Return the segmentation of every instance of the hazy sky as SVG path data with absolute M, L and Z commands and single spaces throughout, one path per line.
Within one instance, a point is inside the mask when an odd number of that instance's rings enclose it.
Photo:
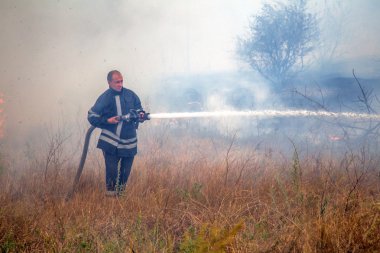
M 159 85 L 162 78 L 175 74 L 186 74 L 213 73 L 237 70 L 240 66 L 235 55 L 236 38 L 244 33 L 248 26 L 249 16 L 257 14 L 264 1 L 240 0 L 124 0 L 55 0 L 1 0 L 0 5 L 0 93 L 4 94 L 7 125 L 13 134 L 26 126 L 25 122 L 29 122 L 34 126 L 51 121 L 58 116 L 76 115 L 74 117 L 85 117 L 87 111 L 101 92 L 107 88 L 105 77 L 109 69 L 119 69 L 124 75 L 128 86 L 134 90 L 143 98 L 150 95 L 150 89 Z M 369 57 L 380 59 L 380 36 L 378 31 L 380 26 L 380 1 L 374 0 L 321 1 L 313 0 L 310 5 L 311 11 L 318 11 L 324 38 L 339 42 L 338 56 L 342 59 Z

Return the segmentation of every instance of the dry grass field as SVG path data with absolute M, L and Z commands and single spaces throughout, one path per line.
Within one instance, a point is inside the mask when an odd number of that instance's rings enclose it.
M 140 138 L 141 151 L 136 160 L 125 193 L 118 198 L 107 198 L 104 193 L 104 170 L 99 150 L 91 149 L 77 192 L 71 200 L 65 202 L 65 195 L 71 186 L 77 163 L 73 158 L 59 164 L 57 153 L 55 163 L 46 164 L 46 156 L 38 163 L 32 163 L 21 171 L 10 170 L 10 163 L 3 159 L 0 180 L 0 252 L 7 252 L 380 252 L 380 176 L 379 158 L 360 151 L 333 155 L 321 152 L 316 154 L 304 154 L 296 149 L 286 156 L 269 149 L 259 150 L 231 141 L 216 141 L 206 138 L 186 138 L 176 139 L 163 134 L 156 138 Z

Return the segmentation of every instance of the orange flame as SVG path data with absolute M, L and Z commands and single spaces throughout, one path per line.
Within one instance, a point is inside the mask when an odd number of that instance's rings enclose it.
M 4 137 L 4 128 L 3 130 L 4 124 L 3 109 L 3 105 L 5 102 L 4 97 L 3 99 L 3 94 L 0 93 L 0 138 Z

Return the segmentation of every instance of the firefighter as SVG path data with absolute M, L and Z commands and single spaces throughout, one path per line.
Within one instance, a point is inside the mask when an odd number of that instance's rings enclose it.
M 145 113 L 141 105 L 139 97 L 132 91 L 123 87 L 123 76 L 118 70 L 111 70 L 107 76 L 107 80 L 109 87 L 104 93 L 100 95 L 92 108 L 88 112 L 88 120 L 92 126 L 102 129 L 98 142 L 97 147 L 101 149 L 105 160 L 106 173 L 106 196 L 117 196 L 121 194 L 125 188 L 128 178 L 130 174 L 134 158 L 137 152 L 137 136 L 136 131 L 139 122 L 143 122 Z M 138 117 L 139 121 L 124 121 L 121 116 L 129 114 L 132 110 Z

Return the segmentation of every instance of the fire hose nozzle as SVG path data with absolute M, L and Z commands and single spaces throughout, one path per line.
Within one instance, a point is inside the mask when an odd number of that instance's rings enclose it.
M 120 121 L 124 121 L 128 122 L 131 121 L 131 115 L 129 114 L 125 114 L 127 115 L 118 116 L 118 120 Z
M 119 116 L 119 120 L 122 121 L 131 122 L 139 122 L 141 123 L 147 120 L 150 120 L 150 113 L 146 113 L 143 111 L 142 110 L 138 111 L 131 109 L 129 113 L 125 115 Z
M 133 112 L 137 114 L 136 115 L 138 119 L 138 121 L 142 123 L 143 122 L 146 120 L 150 120 L 150 113 L 146 113 L 144 110 L 140 109 Z

